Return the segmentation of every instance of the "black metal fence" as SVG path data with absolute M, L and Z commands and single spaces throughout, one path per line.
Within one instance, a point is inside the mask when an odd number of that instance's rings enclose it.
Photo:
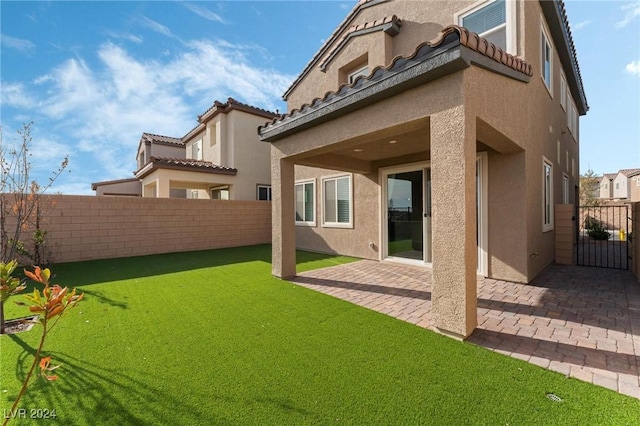
M 629 269 L 629 257 L 630 249 L 629 240 L 633 238 L 631 226 L 631 211 L 628 205 L 607 205 L 603 206 L 582 206 L 578 208 L 577 221 L 577 265 L 617 269 Z

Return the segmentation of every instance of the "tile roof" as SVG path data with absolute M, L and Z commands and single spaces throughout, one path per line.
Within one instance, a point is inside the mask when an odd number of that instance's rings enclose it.
M 151 157 L 148 164 L 152 164 L 156 168 L 169 168 L 192 169 L 205 172 L 213 173 L 234 175 L 237 173 L 237 169 L 229 167 L 218 165 L 209 161 L 189 159 L 172 158 L 164 157 Z
M 320 69 L 324 71 L 328 65 L 342 48 L 345 46 L 350 39 L 358 35 L 367 34 L 376 31 L 384 31 L 390 35 L 393 36 L 397 35 L 402 24 L 402 20 L 395 15 L 360 24 L 352 25 L 345 33 L 337 44 L 330 50 L 328 52 L 325 58 L 320 65 Z
M 160 135 L 144 132 L 141 137 L 141 140 L 148 141 L 154 143 L 168 144 L 177 145 L 182 145 L 184 144 L 181 138 L 178 138 Z
M 200 123 L 202 123 L 220 113 L 227 113 L 233 110 L 240 110 L 252 114 L 262 116 L 266 118 L 272 118 L 278 115 L 277 114 L 268 110 L 256 107 L 240 102 L 230 97 L 229 97 L 225 103 L 216 100 L 210 108 L 197 118 Z
M 605 173 L 603 176 L 603 178 L 608 178 L 610 180 L 614 180 L 617 175 L 617 173 Z
M 107 185 L 125 183 L 136 182 L 140 181 L 136 178 L 125 178 L 127 179 L 123 179 L 113 180 L 107 181 L 95 182 L 91 184 L 92 190 L 96 190 L 98 186 L 103 186 Z
M 321 98 L 314 99 L 311 103 L 302 105 L 300 109 L 293 109 L 289 113 L 278 116 L 258 129 L 260 135 L 274 126 L 285 121 L 292 119 L 298 115 L 308 113 L 313 110 L 317 110 L 326 104 L 364 87 L 373 85 L 385 78 L 385 76 L 401 72 L 417 64 L 426 62 L 433 57 L 436 50 L 445 51 L 461 45 L 478 53 L 496 65 L 500 64 L 523 76 L 523 82 L 533 75 L 532 66 L 526 62 L 504 51 L 488 41 L 463 27 L 452 25 L 443 29 L 437 38 L 431 41 L 420 44 L 411 55 L 405 57 L 399 56 L 393 59 L 390 65 L 386 67 L 375 67 L 367 77 L 360 76 L 350 85 L 344 84 L 340 85 L 337 90 L 328 92 Z
M 635 174 L 640 174 L 640 168 L 634 168 L 632 169 L 623 169 L 619 170 L 619 174 L 620 173 L 627 177 L 631 177 L 637 175 Z

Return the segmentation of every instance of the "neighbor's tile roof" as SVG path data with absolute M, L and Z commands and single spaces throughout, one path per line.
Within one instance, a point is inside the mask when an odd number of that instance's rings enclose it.
M 237 174 L 237 169 L 229 167 L 218 165 L 209 161 L 189 159 L 172 158 L 162 157 L 150 157 L 150 163 L 161 166 L 171 166 L 183 168 L 196 169 L 213 173 L 226 174 Z
M 620 173 L 627 177 L 631 177 L 637 175 L 635 174 L 640 174 L 640 168 L 636 168 L 632 169 L 622 169 L 618 172 Z
M 178 138 L 160 135 L 145 132 L 142 135 L 141 139 L 147 141 L 154 143 L 170 144 L 177 145 L 183 145 L 183 142 L 181 138 Z
M 388 67 L 375 67 L 367 77 L 359 76 L 351 85 L 345 84 L 340 85 L 336 91 L 329 91 L 321 98 L 316 98 L 309 104 L 302 105 L 300 109 L 293 109 L 289 113 L 278 116 L 258 129 L 259 133 L 266 131 L 272 126 L 292 118 L 299 114 L 303 114 L 311 110 L 316 109 L 335 99 L 346 95 L 352 91 L 359 88 L 368 82 L 382 79 L 385 75 L 401 71 L 418 62 L 429 60 L 434 50 L 444 45 L 445 39 L 450 40 L 454 34 L 458 34 L 459 44 L 464 46 L 490 59 L 530 78 L 533 74 L 531 65 L 497 47 L 485 39 L 461 26 L 452 25 L 443 29 L 437 38 L 431 41 L 420 44 L 411 55 L 405 57 L 401 56 L 394 58 Z
M 603 176 L 603 178 L 608 178 L 606 179 L 613 180 L 617 175 L 617 173 L 605 173 Z
M 92 190 L 96 190 L 98 186 L 104 186 L 108 185 L 124 183 L 136 182 L 140 181 L 136 178 L 125 178 L 127 179 L 122 179 L 106 181 L 95 182 L 91 184 L 92 188 Z
M 229 97 L 225 103 L 216 100 L 210 108 L 198 117 L 198 121 L 202 123 L 214 116 L 220 113 L 227 113 L 233 110 L 238 110 L 265 117 L 266 118 L 272 118 L 278 115 L 277 114 L 268 110 L 256 107 L 240 102 L 230 97 Z

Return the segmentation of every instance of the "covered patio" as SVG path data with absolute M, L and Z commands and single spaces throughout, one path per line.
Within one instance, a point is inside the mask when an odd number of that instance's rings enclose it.
M 551 265 L 529 285 L 489 279 L 479 280 L 477 290 L 477 328 L 467 341 L 577 379 L 593 383 L 640 399 L 640 285 L 630 272 L 584 267 Z M 431 312 L 431 274 L 429 268 L 394 263 L 363 260 L 353 263 L 302 273 L 291 279 L 295 283 L 429 329 L 434 329 Z

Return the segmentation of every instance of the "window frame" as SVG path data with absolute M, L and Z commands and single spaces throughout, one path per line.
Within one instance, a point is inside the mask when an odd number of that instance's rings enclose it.
M 543 156 L 542 169 L 542 232 L 552 231 L 554 227 L 553 180 L 553 163 Z M 549 169 L 549 177 L 547 180 L 547 166 Z
M 256 200 L 261 201 L 272 201 L 272 189 L 271 185 L 261 184 L 257 184 L 256 187 Z M 260 196 L 260 189 L 267 189 L 267 199 L 261 199 Z
M 563 110 L 566 112 L 568 108 L 567 107 L 567 89 L 566 78 L 563 71 L 562 73 L 561 71 L 560 78 L 560 104 Z
M 508 54 L 517 55 L 517 46 L 516 39 L 517 35 L 516 28 L 516 11 L 515 2 L 510 0 L 505 0 L 505 23 L 479 34 L 483 38 L 486 34 L 491 33 L 504 26 L 506 38 L 506 45 L 504 49 Z M 496 2 L 498 0 L 480 0 L 475 3 L 455 13 L 454 14 L 454 20 L 458 25 L 463 26 L 463 19 L 468 16 Z
M 193 142 L 191 146 L 191 159 L 199 161 L 203 160 L 202 143 L 202 138 Z M 194 156 L 194 151 L 197 146 L 198 148 L 198 153 Z
M 316 183 L 316 178 L 312 179 L 308 179 L 296 181 L 294 185 L 294 216 L 296 217 L 295 224 L 297 226 L 303 226 L 316 227 L 317 208 Z M 303 194 L 304 192 L 304 186 L 311 183 L 313 191 L 312 197 L 313 211 L 313 216 L 312 220 L 308 221 L 298 221 L 296 209 L 297 209 L 297 194 L 296 187 L 299 185 L 303 185 Z M 306 210 L 306 206 L 303 205 L 303 210 Z M 303 204 L 307 204 L 305 200 L 303 200 Z
M 336 175 L 321 177 L 322 197 L 322 227 L 329 228 L 353 228 L 353 174 L 339 174 L 341 175 Z M 341 179 L 348 179 L 349 213 L 349 218 L 348 222 L 328 222 L 326 219 L 326 212 L 329 204 L 326 199 L 326 183 L 330 181 L 336 182 L 336 201 L 335 208 L 336 218 L 338 221 L 337 188 L 337 181 Z
M 569 204 L 570 195 L 569 187 L 570 189 L 569 180 L 569 176 L 565 173 L 563 173 L 563 183 L 562 190 L 563 200 L 563 204 Z
M 541 34 L 540 43 L 540 53 L 541 77 L 544 85 L 547 89 L 551 97 L 553 98 L 553 62 L 554 48 L 543 18 L 541 16 L 541 22 L 542 22 L 540 34 Z M 548 48 L 548 58 L 549 66 L 548 85 L 547 82 L 546 68 L 547 56 L 547 52 L 546 48 Z
M 358 68 L 347 74 L 347 84 L 349 85 L 353 84 L 358 77 L 361 76 L 367 77 L 370 73 L 369 67 L 367 63 L 363 66 Z

